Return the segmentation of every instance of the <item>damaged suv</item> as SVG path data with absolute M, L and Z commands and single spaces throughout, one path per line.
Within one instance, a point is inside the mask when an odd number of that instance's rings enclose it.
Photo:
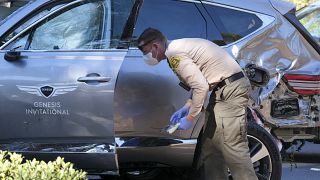
M 198 116 L 193 128 L 187 131 L 177 131 L 171 135 L 160 130 L 168 124 L 171 113 L 181 107 L 189 96 L 188 92 L 178 86 L 179 81 L 164 61 L 154 68 L 144 64 L 141 53 L 136 46 L 136 39 L 145 28 L 152 27 L 159 29 L 170 39 L 190 37 L 205 38 L 221 46 L 231 54 L 242 67 L 251 81 L 252 85 L 250 105 L 248 109 L 248 136 L 251 158 L 259 179 L 281 179 L 281 164 L 280 149 L 289 147 L 296 140 L 319 140 L 319 111 L 320 51 L 318 45 L 295 17 L 295 7 L 291 4 L 280 1 L 268 0 L 263 1 L 245 0 L 240 1 L 232 0 L 190 0 L 186 1 L 156 0 L 34 0 L 0 23 L 0 150 L 21 152 L 28 158 L 51 160 L 59 156 L 92 173 L 118 174 L 120 169 L 125 171 L 127 176 L 135 178 L 152 178 L 164 167 L 191 167 L 204 121 L 203 113 Z

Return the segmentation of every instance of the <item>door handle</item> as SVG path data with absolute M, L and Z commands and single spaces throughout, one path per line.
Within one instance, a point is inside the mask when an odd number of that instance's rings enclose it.
M 81 77 L 77 79 L 77 81 L 82 82 L 97 82 L 101 83 L 108 82 L 111 80 L 111 77 L 99 77 L 101 76 L 97 77 L 91 77 L 85 76 L 87 77 Z

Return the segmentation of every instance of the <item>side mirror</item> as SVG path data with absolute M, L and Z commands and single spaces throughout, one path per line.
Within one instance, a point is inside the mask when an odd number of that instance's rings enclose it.
M 245 68 L 244 70 L 248 78 L 252 84 L 261 87 L 259 86 L 263 86 L 267 84 L 270 78 L 270 76 L 267 70 L 264 69 L 256 66 L 255 64 L 248 64 Z
M 16 61 L 20 59 L 21 57 L 21 52 L 15 50 L 17 49 L 21 47 L 22 46 L 17 46 L 19 47 L 16 47 L 6 52 L 4 56 L 4 59 L 8 61 Z
M 21 56 L 21 52 L 15 51 L 7 51 L 4 56 L 4 59 L 8 61 L 15 61 L 19 60 Z

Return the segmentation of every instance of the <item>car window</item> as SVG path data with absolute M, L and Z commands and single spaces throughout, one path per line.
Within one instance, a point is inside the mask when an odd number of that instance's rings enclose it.
M 69 9 L 62 13 L 54 17 L 49 17 L 46 19 L 39 25 L 18 41 L 16 46 L 25 43 L 24 49 L 33 50 L 57 50 L 64 49 L 62 50 L 79 49 L 96 49 L 100 47 L 100 43 L 103 35 L 104 5 L 102 1 L 97 2 L 82 4 L 73 8 Z
M 252 13 L 242 11 L 230 8 L 225 7 L 206 4 L 205 3 L 205 7 L 212 18 L 215 24 L 220 31 L 226 44 L 229 44 L 238 40 L 246 36 L 255 31 L 261 27 L 263 23 L 261 19 L 256 15 Z
M 115 1 L 105 0 L 89 0 L 69 6 L 58 12 L 50 16 L 19 37 L 10 47 L 11 48 L 20 47 L 20 49 L 31 50 L 64 50 L 87 49 L 99 49 L 118 48 L 120 43 L 123 49 L 120 38 L 123 31 L 134 1 L 130 0 L 121 0 Z
M 27 1 L 13 1 L 9 2 L 5 1 L 1 0 L 3 1 L 0 1 L 0 25 L 4 23 L 6 20 L 6 18 L 12 14 L 14 14 L 18 11 L 25 5 L 29 2 Z
M 206 23 L 204 19 L 201 15 L 199 11 L 194 3 L 187 2 L 183 2 L 167 0 L 148 0 L 144 1 L 139 13 L 134 32 L 133 33 L 133 38 L 137 38 L 146 28 L 150 27 L 158 29 L 166 35 L 168 39 L 187 38 L 206 38 Z
M 2 38 L 1 39 L 0 45 L 2 45 L 7 42 L 16 35 L 30 25 L 38 20 L 42 17 L 54 11 L 65 4 L 61 2 L 61 4 L 55 4 L 55 6 L 44 8 L 46 9 L 42 9 L 37 12 L 32 16 L 29 16 L 25 19 L 20 22 L 18 26 L 11 31 L 9 32 Z M 13 14 L 9 16 L 6 19 L 7 20 L 11 18 Z M 25 7 L 26 6 L 22 7 L 17 11 L 24 9 Z M 0 23 L 4 23 L 5 20 L 2 22 Z
M 320 9 L 315 9 L 315 10 L 310 12 L 306 14 L 300 19 L 299 20 L 303 25 L 310 33 L 313 37 L 320 38 Z

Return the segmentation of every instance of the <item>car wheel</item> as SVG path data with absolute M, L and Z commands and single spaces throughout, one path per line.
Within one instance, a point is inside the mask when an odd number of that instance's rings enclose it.
M 250 156 L 257 176 L 259 180 L 280 180 L 282 172 L 282 165 L 281 156 L 277 146 L 272 135 L 263 128 L 257 124 L 252 121 L 248 123 L 247 130 L 247 135 L 249 146 L 250 152 Z
M 156 168 L 154 169 L 142 170 L 130 171 L 126 171 L 125 173 L 125 177 L 131 180 L 148 180 L 153 179 L 157 177 L 162 172 L 161 169 Z

